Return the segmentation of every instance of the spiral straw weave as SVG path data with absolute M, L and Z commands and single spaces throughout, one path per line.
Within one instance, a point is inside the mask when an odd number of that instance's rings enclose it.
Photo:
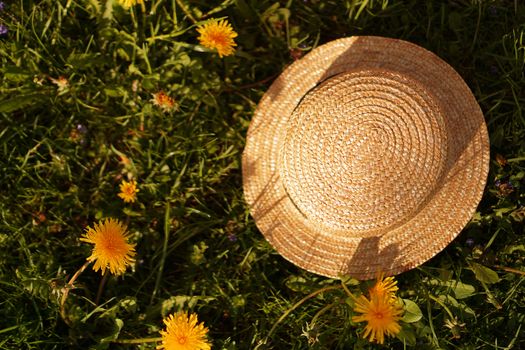
M 282 256 L 306 270 L 330 277 L 346 275 L 361 279 L 374 278 L 380 272 L 391 275 L 406 271 L 430 259 L 455 238 L 470 219 L 482 196 L 488 171 L 489 149 L 487 130 L 481 110 L 470 90 L 454 69 L 429 51 L 405 41 L 376 37 L 353 37 L 334 41 L 319 47 L 286 69 L 272 85 L 260 101 L 250 126 L 243 156 L 243 181 L 246 200 L 259 229 Z

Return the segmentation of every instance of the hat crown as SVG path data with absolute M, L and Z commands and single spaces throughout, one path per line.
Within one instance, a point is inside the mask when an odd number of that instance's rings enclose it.
M 406 76 L 395 72 L 375 69 L 365 69 L 342 73 L 328 79 L 307 93 L 291 115 L 279 159 L 281 163 L 278 167 L 285 189 L 291 200 L 307 220 L 331 230 L 344 230 L 347 235 L 363 237 L 374 236 L 410 220 L 438 187 L 447 155 L 447 141 L 446 124 L 441 112 L 441 108 L 435 104 L 435 98 L 420 84 Z

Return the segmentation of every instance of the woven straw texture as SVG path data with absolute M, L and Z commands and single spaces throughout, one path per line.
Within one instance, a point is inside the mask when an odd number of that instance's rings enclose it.
M 422 264 L 446 247 L 468 223 L 482 196 L 488 172 L 489 156 L 488 135 L 482 112 L 469 88 L 455 70 L 434 54 L 416 45 L 404 41 L 379 37 L 352 37 L 334 41 L 319 47 L 286 69 L 274 82 L 259 103 L 248 131 L 246 147 L 243 154 L 243 181 L 245 197 L 258 228 L 283 257 L 306 270 L 329 277 L 348 275 L 360 279 L 375 278 L 379 272 L 394 275 Z

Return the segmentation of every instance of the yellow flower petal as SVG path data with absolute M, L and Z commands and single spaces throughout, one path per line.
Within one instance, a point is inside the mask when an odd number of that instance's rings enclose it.
M 91 256 L 86 260 L 95 262 L 93 269 L 96 271 L 101 270 L 103 275 L 108 268 L 112 274 L 118 275 L 124 273 L 127 266 L 132 264 L 135 260 L 133 258 L 136 253 L 134 249 L 135 245 L 128 242 L 128 235 L 126 232 L 127 227 L 119 222 L 118 220 L 109 218 L 94 225 L 94 228 L 88 227 L 86 232 L 80 240 L 89 243 L 94 244 L 93 250 Z
M 379 294 L 372 294 L 370 300 L 362 295 L 358 298 L 355 299 L 355 304 L 354 311 L 363 314 L 351 317 L 353 322 L 368 322 L 364 329 L 363 338 L 367 338 L 371 342 L 377 342 L 383 345 L 384 341 L 385 335 L 393 336 L 399 332 L 401 328 L 398 322 L 401 317 L 402 312 L 402 308 L 396 304 L 391 302 L 391 295 L 387 294 L 377 295 Z
M 198 323 L 197 315 L 192 313 L 188 315 L 184 312 L 180 312 L 169 316 L 163 321 L 166 326 L 166 330 L 160 331 L 162 338 L 162 344 L 157 347 L 157 349 L 176 350 L 210 350 L 211 346 L 206 337 L 208 330 L 202 323 Z
M 233 29 L 227 20 L 212 20 L 198 27 L 197 31 L 200 35 L 198 39 L 201 45 L 213 50 L 217 50 L 219 57 L 227 56 L 234 53 L 236 44 L 233 39 L 238 35 Z
M 137 188 L 136 183 L 133 179 L 129 182 L 123 180 L 119 187 L 119 188 L 121 192 L 117 195 L 121 198 L 127 203 L 130 202 L 134 202 L 136 199 L 136 193 L 140 191 Z
M 384 278 L 382 272 L 378 277 L 378 278 L 375 284 L 369 291 L 369 295 L 390 295 L 392 302 L 396 302 L 397 298 L 395 294 L 398 291 L 397 282 L 392 276 Z

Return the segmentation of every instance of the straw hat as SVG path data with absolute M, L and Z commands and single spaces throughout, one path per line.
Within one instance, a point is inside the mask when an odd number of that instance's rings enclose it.
M 245 197 L 258 228 L 281 255 L 293 263 L 309 271 L 330 277 L 348 275 L 360 279 L 375 278 L 380 271 L 389 276 L 416 267 L 434 256 L 449 244 L 470 220 L 483 194 L 489 163 L 489 142 L 483 115 L 471 91 L 455 70 L 437 56 L 423 48 L 405 41 L 379 37 L 364 36 L 335 40 L 319 47 L 287 68 L 275 81 L 260 101 L 249 128 L 243 158 L 243 181 Z

